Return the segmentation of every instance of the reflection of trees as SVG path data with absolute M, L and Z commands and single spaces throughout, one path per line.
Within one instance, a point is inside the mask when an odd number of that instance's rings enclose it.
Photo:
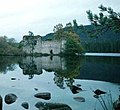
M 33 78 L 35 74 L 40 75 L 42 73 L 42 69 L 41 71 L 38 71 L 37 66 L 33 59 L 35 57 L 30 57 L 29 61 L 25 63 L 22 62 L 19 64 L 20 66 L 23 70 L 23 74 L 25 75 L 29 75 L 29 79 L 32 79 Z M 23 60 L 24 60 L 24 59 L 23 58 Z
M 63 58 L 65 57 L 60 58 L 59 56 L 52 56 L 54 57 L 52 61 L 50 57 L 36 57 L 38 58 L 32 57 L 27 57 L 23 58 L 22 62 L 19 64 L 21 69 L 23 69 L 23 74 L 25 75 L 29 75 L 29 79 L 34 78 L 32 77 L 36 74 L 38 75 L 42 74 L 42 69 L 48 70 L 50 71 L 54 71 L 55 73 L 55 75 L 54 80 L 56 85 L 63 89 L 64 89 L 64 83 L 66 83 L 69 88 L 71 84 L 72 85 L 74 81 L 74 77 L 75 79 L 80 73 L 80 68 L 83 61 L 83 58 L 77 57 L 78 56 L 74 57 L 73 56 L 71 57 L 67 57 Z
M 15 68 L 15 64 L 17 64 L 18 63 L 20 58 L 18 57 L 14 57 L 10 56 L 8 57 L 6 56 L 2 57 L 1 55 L 0 60 L 0 72 L 5 73 L 7 73 L 7 71 L 13 71 Z
M 65 65 L 66 69 L 64 70 L 60 69 L 62 70 L 57 70 L 55 73 L 55 77 L 54 78 L 55 84 L 61 88 L 64 88 L 64 81 L 68 87 L 71 87 L 73 85 L 74 79 L 75 78 L 80 74 L 80 69 L 83 62 L 83 58 L 84 60 L 83 56 L 82 58 L 80 57 L 74 56 L 76 57 L 71 56 L 73 57 L 66 57 L 65 60 Z
M 61 75 L 60 77 L 56 72 L 55 74 L 54 81 L 56 85 L 62 89 L 64 89 L 64 79 Z
M 23 69 L 23 74 L 25 75 L 29 75 L 29 79 L 32 79 L 34 76 L 34 74 L 40 75 L 42 73 L 42 69 L 41 72 L 38 72 L 37 67 L 34 63 L 33 61 L 32 64 L 31 62 L 28 66 L 27 64 L 25 69 Z
M 23 71 L 24 76 L 25 75 L 29 75 L 29 79 L 32 79 L 35 73 L 36 75 L 37 71 L 37 68 L 35 64 L 33 63 L 28 64 L 30 65 L 26 65 L 26 67 Z

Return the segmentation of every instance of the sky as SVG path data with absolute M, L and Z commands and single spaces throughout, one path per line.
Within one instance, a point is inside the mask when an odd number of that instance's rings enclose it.
M 77 21 L 78 25 L 82 25 L 81 24 L 85 25 L 89 25 L 90 23 L 87 17 L 86 11 L 89 10 L 90 10 L 94 13 L 98 13 L 99 11 L 98 7 L 102 4 L 105 6 L 110 7 L 112 7 L 115 11 L 120 12 L 120 0 L 0 0 L 0 36 L 6 36 L 9 38 L 15 38 L 17 42 L 21 41 L 24 35 L 28 35 L 28 31 L 32 31 L 34 34 L 35 35 L 39 35 L 43 36 L 49 33 L 53 32 L 53 30 L 54 26 L 60 23 L 62 23 L 64 27 L 66 24 L 67 23 L 72 22 L 75 18 Z

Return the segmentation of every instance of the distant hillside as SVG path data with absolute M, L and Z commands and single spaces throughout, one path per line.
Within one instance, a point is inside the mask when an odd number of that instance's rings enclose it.
M 86 35 L 88 34 L 82 31 L 80 26 L 78 26 L 78 28 L 73 30 L 79 35 L 82 42 L 87 41 L 89 42 L 92 41 L 94 42 L 94 39 L 95 39 L 98 41 L 113 40 L 120 40 L 120 33 L 116 33 L 111 31 L 109 31 L 98 37 L 98 38 L 92 38 L 88 35 Z M 49 40 L 53 38 L 54 33 L 50 33 L 45 36 L 43 36 L 43 40 Z M 90 25 L 86 25 L 85 27 L 89 29 L 93 26 Z
M 118 51 L 120 54 L 120 33 L 116 33 L 110 30 L 106 32 L 100 36 L 99 36 L 96 38 L 91 38 L 87 33 L 83 32 L 83 29 L 82 31 L 81 26 L 75 27 L 73 26 L 74 31 L 80 36 L 81 42 L 83 46 L 84 47 L 86 52 L 113 52 L 117 53 Z M 45 36 L 43 36 L 43 40 L 51 40 L 53 38 L 54 34 L 55 33 L 50 33 Z M 93 27 L 90 25 L 86 25 L 85 28 L 90 29 Z
M 52 39 L 54 35 L 54 33 L 50 33 L 45 36 L 42 36 L 42 40 L 52 40 Z
M 101 42 L 99 41 L 113 40 L 120 40 L 120 33 L 116 33 L 110 30 L 106 32 L 100 36 L 96 38 L 92 38 L 86 33 L 82 31 L 80 25 L 76 30 L 75 28 L 75 32 L 79 35 L 82 42 L 86 41 L 90 42 L 90 41 L 94 42 L 94 40 L 98 41 Z M 90 29 L 93 27 L 90 25 L 86 25 L 85 28 Z

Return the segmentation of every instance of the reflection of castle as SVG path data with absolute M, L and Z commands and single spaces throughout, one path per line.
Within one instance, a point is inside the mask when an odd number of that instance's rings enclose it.
M 40 75 L 41 73 L 42 75 L 42 69 L 44 69 L 48 71 L 54 71 L 61 70 L 65 70 L 65 63 L 63 59 L 63 58 L 56 56 L 53 57 L 49 56 L 47 57 L 25 57 L 21 63 L 20 62 L 20 66 L 23 70 L 23 74 L 25 75 L 29 75 L 30 77 L 31 78 L 32 78 L 34 74 Z

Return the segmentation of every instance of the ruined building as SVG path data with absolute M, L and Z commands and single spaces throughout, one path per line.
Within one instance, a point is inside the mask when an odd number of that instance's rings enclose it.
M 64 51 L 65 46 L 65 42 L 67 41 L 63 40 L 42 40 L 42 37 L 38 35 L 37 36 L 31 35 L 27 35 L 23 36 L 23 42 L 22 40 L 23 44 L 23 51 L 28 54 L 36 53 L 41 54 L 59 54 Z

